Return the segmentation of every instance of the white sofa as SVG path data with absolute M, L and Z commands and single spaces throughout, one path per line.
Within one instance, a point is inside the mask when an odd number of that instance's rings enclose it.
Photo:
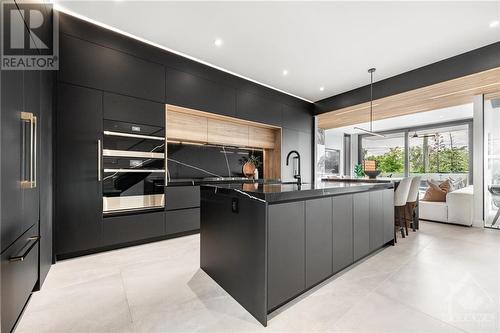
M 471 226 L 473 222 L 473 186 L 471 185 L 458 190 L 453 191 L 447 194 L 446 198 L 446 202 L 439 202 L 419 201 L 419 219 L 434 221 Z M 420 199 L 423 199 L 423 194 L 421 194 Z

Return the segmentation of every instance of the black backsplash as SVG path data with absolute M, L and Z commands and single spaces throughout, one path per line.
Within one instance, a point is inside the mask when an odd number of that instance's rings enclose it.
M 171 179 L 198 179 L 210 177 L 243 177 L 242 168 L 243 164 L 242 159 L 252 154 L 258 157 L 263 162 L 263 152 L 259 150 L 250 150 L 208 145 L 195 145 L 172 143 L 168 143 L 168 168 Z M 262 178 L 263 172 L 262 164 L 258 169 L 260 178 Z

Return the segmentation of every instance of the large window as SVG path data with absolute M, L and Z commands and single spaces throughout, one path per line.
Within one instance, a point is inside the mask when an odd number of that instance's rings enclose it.
M 403 129 L 386 133 L 384 138 L 375 136 L 362 135 L 360 141 L 360 159 L 365 160 L 376 160 L 377 169 L 381 171 L 381 176 L 402 177 L 406 175 L 421 175 L 424 180 L 443 180 L 450 177 L 463 179 L 466 183 L 470 183 L 470 171 L 471 152 L 469 146 L 471 135 L 470 122 L 462 122 L 449 125 L 437 126 L 427 128 Z
M 462 125 L 430 129 L 426 129 L 409 133 L 409 171 L 410 175 L 422 175 L 424 179 L 434 179 L 443 180 L 450 177 L 455 178 L 461 178 L 467 181 L 469 170 L 469 129 L 467 124 Z
M 404 132 L 400 133 L 387 134 L 385 138 L 374 136 L 363 136 L 361 140 L 362 154 L 361 153 L 362 160 L 372 160 L 376 161 L 377 169 L 381 171 L 381 176 L 388 177 L 400 177 L 404 176 L 405 160 L 405 145 Z

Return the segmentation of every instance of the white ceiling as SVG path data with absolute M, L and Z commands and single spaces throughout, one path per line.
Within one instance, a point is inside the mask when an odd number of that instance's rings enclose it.
M 433 124 L 457 121 L 473 118 L 473 104 L 465 104 L 458 106 L 450 107 L 431 111 L 402 116 L 379 120 L 373 122 L 373 131 L 378 132 L 388 131 L 396 129 L 416 127 Z M 326 130 L 325 132 L 332 133 L 341 134 L 345 133 L 350 134 L 365 134 L 361 131 L 354 129 L 354 127 L 358 127 L 366 129 L 370 128 L 370 122 Z
M 377 66 L 376 80 L 393 76 L 500 40 L 500 26 L 490 29 L 489 24 L 494 20 L 500 20 L 500 1 L 480 2 L 302 2 L 212 2 L 122 1 L 72 1 L 56 0 L 57 8 L 75 13 L 216 66 L 305 99 L 315 101 L 365 85 L 369 82 L 368 68 Z M 220 47 L 214 46 L 215 38 L 221 38 L 224 44 Z M 281 75 L 284 68 L 290 73 L 286 76 Z

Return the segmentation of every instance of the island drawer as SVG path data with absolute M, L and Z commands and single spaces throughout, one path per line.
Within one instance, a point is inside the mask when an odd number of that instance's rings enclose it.
M 166 234 L 172 234 L 191 231 L 196 230 L 200 228 L 200 208 L 191 208 L 189 209 L 184 209 L 171 211 L 167 211 L 165 220 L 166 222 Z

